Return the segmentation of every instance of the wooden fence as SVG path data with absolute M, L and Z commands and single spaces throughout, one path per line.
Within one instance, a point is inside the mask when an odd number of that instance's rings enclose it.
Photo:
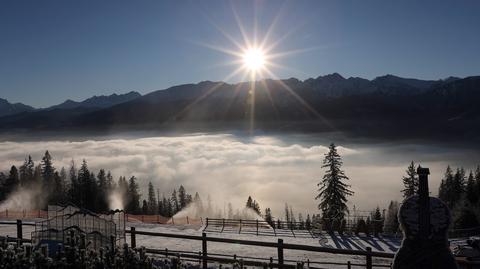
M 331 263 L 329 264 L 344 265 L 349 269 L 353 265 L 366 267 L 368 269 L 372 269 L 374 265 L 372 261 L 373 257 L 392 259 L 395 254 L 383 252 L 375 252 L 369 247 L 364 250 L 357 250 L 339 249 L 316 246 L 283 243 L 283 239 L 278 239 L 277 242 L 270 242 L 234 239 L 211 237 L 207 237 L 206 233 L 202 233 L 202 236 L 175 234 L 162 233 L 141 231 L 137 231 L 134 226 L 125 232 L 130 234 L 130 244 L 132 248 L 136 248 L 136 236 L 140 235 L 162 237 L 175 238 L 185 240 L 194 240 L 202 242 L 202 250 L 198 254 L 192 253 L 177 252 L 177 256 L 184 257 L 201 261 L 203 269 L 207 269 L 208 265 L 208 261 L 214 261 L 228 263 L 238 262 L 238 257 L 228 258 L 222 257 L 218 257 L 218 254 L 208 254 L 208 242 L 222 243 L 273 248 L 277 248 L 277 254 L 276 263 L 273 262 L 273 258 L 267 259 L 271 262 L 242 261 L 244 265 L 263 266 L 273 268 L 296 268 L 296 265 L 285 263 L 284 254 L 284 250 L 298 250 L 310 252 L 317 252 L 346 255 L 355 256 L 365 256 L 365 264 L 352 264 L 351 262 L 339 263 Z M 168 255 L 168 249 L 164 251 L 156 249 L 147 249 L 147 252 L 151 253 Z M 375 267 L 390 267 L 390 265 L 375 265 Z
M 176 224 L 181 225 L 179 224 L 198 225 L 203 225 L 203 221 L 202 218 L 191 218 L 187 216 L 185 217 L 170 217 L 172 218 L 165 217 L 161 215 L 143 215 L 125 214 L 125 215 L 127 222 L 137 222 L 157 224 Z
M 319 232 L 319 230 L 315 230 L 314 227 L 305 227 L 305 223 L 295 222 L 288 222 L 282 221 L 275 222 L 275 225 L 270 225 L 266 220 L 262 220 L 223 219 L 211 218 L 206 218 L 203 232 L 228 233 L 249 234 L 267 236 L 282 236 L 286 237 L 315 238 L 315 233 Z
M 256 266 L 265 268 L 272 268 L 289 269 L 298 268 L 295 260 L 289 260 L 284 258 L 284 250 L 298 250 L 310 252 L 318 252 L 342 255 L 353 255 L 365 257 L 365 263 L 360 264 L 348 261 L 343 263 L 339 262 L 331 262 L 311 261 L 307 260 L 307 267 L 311 269 L 319 269 L 314 265 L 344 265 L 349 269 L 353 266 L 361 266 L 370 269 L 374 267 L 381 267 L 390 268 L 390 265 L 382 264 L 373 264 L 373 258 L 383 258 L 392 259 L 395 254 L 382 252 L 373 252 L 369 246 L 364 250 L 356 250 L 329 248 L 325 247 L 283 243 L 283 239 L 279 239 L 275 242 L 253 241 L 211 237 L 207 237 L 206 232 L 200 236 L 149 232 L 145 231 L 136 231 L 135 227 L 131 227 L 126 233 L 130 234 L 130 246 L 136 249 L 136 235 L 175 238 L 185 240 L 194 240 L 202 242 L 202 250 L 198 252 L 176 251 L 165 249 L 146 249 L 148 253 L 160 255 L 180 257 L 192 261 L 198 261 L 203 269 L 207 268 L 208 261 L 224 263 L 238 263 L 242 269 L 246 266 Z M 240 257 L 234 254 L 230 255 L 208 253 L 208 242 L 222 243 L 264 247 L 277 249 L 277 258 Z M 16 225 L 17 229 L 17 237 L 7 237 L 0 235 L 0 238 L 6 239 L 10 242 L 15 242 L 20 245 L 25 242 L 32 243 L 31 239 L 27 238 L 23 238 L 23 226 L 35 226 L 35 223 L 25 223 L 19 219 L 15 221 L 0 221 L 0 225 Z M 461 268 L 471 268 L 472 262 L 458 256 L 456 259 Z

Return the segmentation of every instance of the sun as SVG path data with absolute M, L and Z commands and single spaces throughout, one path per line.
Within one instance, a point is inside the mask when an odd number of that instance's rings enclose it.
M 258 71 L 264 68 L 266 62 L 265 58 L 266 58 L 265 54 L 261 49 L 257 48 L 251 48 L 243 52 L 243 55 L 242 55 L 244 67 L 248 70 L 254 72 Z

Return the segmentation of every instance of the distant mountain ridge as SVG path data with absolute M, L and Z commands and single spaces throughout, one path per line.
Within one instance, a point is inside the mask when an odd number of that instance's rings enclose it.
M 190 130 L 195 132 L 198 128 L 250 128 L 270 130 L 325 131 L 339 131 L 347 133 L 367 136 L 402 137 L 436 136 L 455 137 L 461 136 L 478 137 L 480 130 L 480 77 L 455 78 L 451 77 L 441 80 L 419 80 L 388 75 L 369 80 L 355 77 L 345 78 L 335 73 L 301 81 L 294 78 L 279 80 L 267 79 L 255 82 L 253 91 L 251 82 L 232 84 L 221 82 L 204 81 L 196 84 L 184 84 L 157 91 L 105 108 L 79 108 L 25 113 L 0 118 L 0 128 L 45 129 L 108 129 L 121 127 L 138 129 L 147 128 L 174 129 L 180 126 L 194 126 Z
M 20 103 L 11 103 L 4 99 L 0 98 L 0 117 L 5 116 L 11 115 L 28 111 L 32 111 L 36 108 Z
M 117 94 L 115 93 L 107 96 L 103 95 L 99 96 L 94 96 L 79 102 L 75 101 L 69 99 L 64 102 L 63 103 L 46 108 L 45 110 L 62 109 L 88 108 L 106 108 L 115 105 L 133 100 L 141 96 L 141 94 L 134 91 L 123 94 Z

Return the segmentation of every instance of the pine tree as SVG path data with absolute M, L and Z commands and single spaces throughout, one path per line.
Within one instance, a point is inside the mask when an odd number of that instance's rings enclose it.
M 84 159 L 80 168 L 77 174 L 78 186 L 79 184 L 80 198 L 79 203 L 80 207 L 83 207 L 89 209 L 90 203 L 88 202 L 90 194 L 89 192 L 90 186 L 90 171 L 88 170 L 88 166 L 86 160 Z
M 74 160 L 72 158 L 69 170 L 69 182 L 70 180 L 69 187 L 68 196 L 70 201 L 76 205 L 80 205 L 81 197 L 81 191 L 77 176 L 77 172 Z
M 167 214 L 164 214 L 168 217 L 172 217 L 174 215 L 173 211 L 173 207 L 171 199 L 166 199 L 164 196 L 164 204 L 166 205 L 166 209 L 165 213 Z
M 88 192 L 86 203 L 87 204 L 86 208 L 94 212 L 97 212 L 101 209 L 99 209 L 97 201 L 99 201 L 99 197 L 98 184 L 95 174 L 91 171 L 89 178 L 87 186 Z
M 138 214 L 140 210 L 140 195 L 138 191 L 138 184 L 137 184 L 135 176 L 133 176 L 129 179 L 127 195 L 128 199 L 127 210 L 129 213 Z
M 114 183 L 113 177 L 110 171 L 108 171 L 107 174 L 107 190 L 109 191 L 113 190 L 116 186 L 115 185 L 115 181 Z
M 476 190 L 477 197 L 479 197 L 479 203 L 480 201 L 480 165 L 478 166 L 477 167 L 475 171 L 475 178 L 474 176 L 475 180 Z
M 108 191 L 107 175 L 104 169 L 100 169 L 98 175 L 97 173 L 98 186 L 97 203 L 97 207 L 99 211 L 103 212 L 108 210 L 108 199 L 107 195 Z
M 30 155 L 25 159 L 24 163 L 19 169 L 19 176 L 20 184 L 23 186 L 27 186 L 31 183 L 33 179 L 34 167 L 34 163 Z
M 290 214 L 289 212 L 290 218 L 290 222 L 294 223 L 295 222 L 296 222 L 295 216 L 293 210 L 292 206 L 290 206 L 289 208 Z
M 451 208 L 454 208 L 460 201 L 465 191 L 465 172 L 463 168 L 457 168 L 456 172 L 454 175 L 452 185 L 450 191 L 451 189 L 451 195 L 450 193 L 451 201 Z
M 229 219 L 233 219 L 234 215 L 233 211 L 233 207 L 231 203 L 229 202 L 227 206 L 228 210 L 227 211 L 227 218 Z
M 5 181 L 4 186 L 4 196 L 7 197 L 9 196 L 7 195 L 11 193 L 18 187 L 19 183 L 19 176 L 18 169 L 13 165 L 10 170 L 9 174 Z
M 418 189 L 418 175 L 417 175 L 414 162 L 412 161 L 410 165 L 408 167 L 406 171 L 407 176 L 404 176 L 402 180 L 403 180 L 404 188 L 402 191 L 403 193 L 403 197 L 406 198 L 416 194 L 416 193 Z
M 181 185 L 178 190 L 178 194 L 179 210 L 180 210 L 184 209 L 187 205 L 187 196 L 185 188 Z
M 43 182 L 44 186 L 48 192 L 49 192 L 53 190 L 53 185 L 55 168 L 53 167 L 52 158 L 48 150 L 45 153 L 44 157 L 42 159 L 42 172 Z
M 341 169 L 342 163 L 341 157 L 337 152 L 336 146 L 332 143 L 329 148 L 329 152 L 325 156 L 323 163 L 322 168 L 328 168 L 321 182 L 318 183 L 319 189 L 318 188 L 319 194 L 315 197 L 320 200 L 318 207 L 322 212 L 324 220 L 343 219 L 348 211 L 348 208 L 346 204 L 347 200 L 347 196 L 353 195 L 353 191 L 348 188 L 351 187 L 342 181 L 349 179 Z
M 399 223 L 397 215 L 399 207 L 397 201 L 390 201 L 385 218 L 383 230 L 387 233 L 391 234 L 395 234 L 398 230 L 399 226 Z
M 148 215 L 149 213 L 149 209 L 148 202 L 144 199 L 142 203 L 142 214 L 144 215 Z
M 196 217 L 197 217 L 201 216 L 204 212 L 203 202 L 202 201 L 198 193 L 199 192 L 196 192 L 194 198 L 193 197 L 193 202 L 195 207 L 195 211 Z
M 271 210 L 270 208 L 266 208 L 265 211 L 265 220 L 269 225 L 273 227 L 274 225 L 273 216 L 272 218 Z
M 377 238 L 380 232 L 381 234 L 383 231 L 383 221 L 382 216 L 380 211 L 380 207 L 379 209 L 378 205 L 374 212 L 372 220 L 373 220 L 374 227 L 374 234 Z
M 312 222 L 310 216 L 310 214 L 307 214 L 307 217 L 305 223 L 305 227 L 307 230 L 311 230 L 312 226 Z
M 303 216 L 300 212 L 298 215 L 299 228 L 298 226 L 298 228 L 302 230 L 305 229 L 305 222 L 303 218 Z
M 448 207 L 452 208 L 455 202 L 454 185 L 454 179 L 453 172 L 450 166 L 447 166 L 447 168 L 445 172 L 444 177 L 440 186 L 439 193 L 439 198 L 443 201 L 448 205 Z
M 42 184 L 42 168 L 41 164 L 39 164 L 34 168 L 33 173 L 31 184 L 32 184 L 36 186 L 41 186 Z
M 253 201 L 251 197 L 252 196 L 249 196 L 246 203 L 246 207 L 249 208 L 253 208 Z
M 172 212 L 173 210 L 172 214 L 174 215 L 178 212 L 180 211 L 179 203 L 178 200 L 177 193 L 176 189 L 174 189 L 171 196 Z
M 259 215 L 261 215 L 261 210 L 259 204 L 259 203 L 254 200 L 252 205 L 252 209 Z
M 466 188 L 466 198 L 470 205 L 475 205 L 478 201 L 478 194 L 476 191 L 476 187 L 473 173 L 474 172 L 470 171 L 467 181 Z
M 285 203 L 285 221 L 288 223 L 290 223 L 291 219 L 290 221 L 290 216 L 289 207 L 287 203 Z
M 157 200 L 155 196 L 155 191 L 152 182 L 149 182 L 148 187 L 148 204 L 147 202 L 148 208 L 148 214 L 155 214 L 155 213 L 157 210 Z

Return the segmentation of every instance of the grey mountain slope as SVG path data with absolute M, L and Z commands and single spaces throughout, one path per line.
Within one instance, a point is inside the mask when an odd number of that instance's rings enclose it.
M 114 94 L 106 96 L 104 95 L 91 97 L 80 102 L 74 101 L 69 99 L 64 102 L 63 103 L 46 108 L 45 110 L 64 109 L 87 108 L 107 108 L 119 104 L 131 101 L 141 96 L 138 92 L 131 91 L 131 92 L 124 94 Z
M 4 99 L 0 98 L 0 117 L 5 116 L 11 115 L 24 112 L 31 111 L 35 110 L 36 109 L 32 107 L 21 103 L 11 103 Z

